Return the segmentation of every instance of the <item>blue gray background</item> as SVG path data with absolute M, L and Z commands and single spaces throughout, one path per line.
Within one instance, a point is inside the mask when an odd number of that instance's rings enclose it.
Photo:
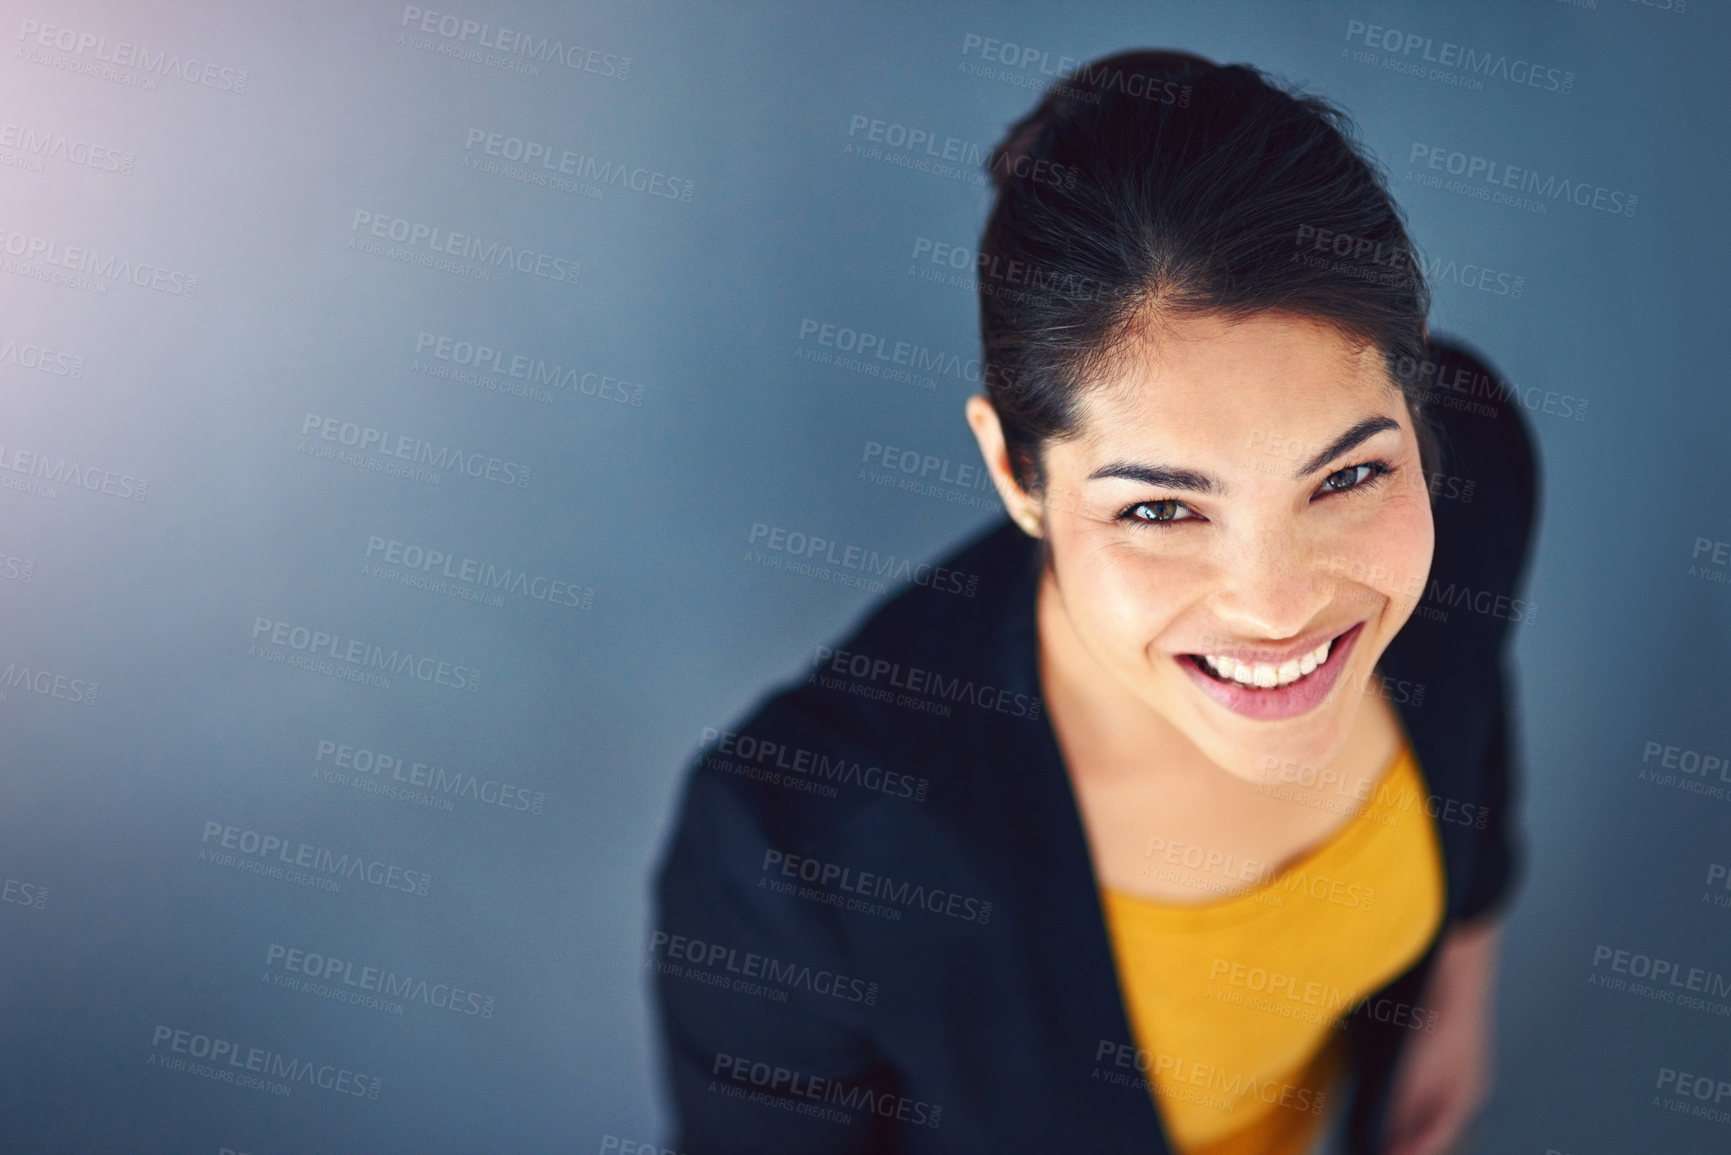
M 0 1039 L 0 1148 L 22 1151 L 590 1150 L 667 1135 L 648 994 L 648 874 L 702 728 L 727 724 L 881 595 L 745 561 L 757 522 L 910 557 L 932 557 L 997 514 L 965 485 L 918 493 L 877 485 L 865 459 L 873 442 L 970 465 L 966 371 L 896 382 L 813 361 L 808 322 L 829 323 L 969 359 L 976 348 L 974 294 L 927 259 L 938 243 L 971 248 L 988 206 L 984 182 L 849 152 L 863 116 L 985 148 L 1031 104 L 1055 62 L 1154 44 L 1257 65 L 1334 98 L 1355 116 L 1438 271 L 1433 327 L 1469 338 L 1521 389 L 1586 399 L 1581 419 L 1532 411 L 1545 471 L 1543 526 L 1517 639 L 1529 870 L 1507 930 L 1494 1095 L 1473 1151 L 1582 1154 L 1726 1151 L 1728 1124 L 1667 1111 L 1654 1084 L 1662 1067 L 1731 1080 L 1731 1024 L 1720 1014 L 1588 985 L 1599 946 L 1731 975 L 1731 891 L 1707 887 L 1711 866 L 1731 863 L 1731 776 L 1673 773 L 1720 796 L 1647 778 L 1653 745 L 1725 759 L 1731 588 L 1710 553 L 1731 538 L 1724 355 L 1726 16 L 1713 4 L 1576 3 L 584 4 L 25 2 L 0 25 L 0 480 Z M 298 1085 L 286 1098 L 152 1065 L 161 1025 L 378 1077 L 377 1100 Z M 336 893 L 199 859 L 211 821 L 432 874 L 425 896 L 344 880 Z M 493 1000 L 490 1018 L 411 1002 L 397 1015 L 274 986 L 273 943 L 457 986 Z M 1639 196 L 1632 218 L 1553 201 L 1540 214 L 1415 183 L 1414 145 L 1457 151 Z M 484 281 L 351 248 L 357 212 L 404 219 L 581 264 L 574 284 L 495 267 Z M 387 753 L 545 795 L 539 814 L 455 796 L 448 811 L 316 778 L 320 740 Z M 309 413 L 529 466 L 521 488 L 446 470 L 437 485 L 312 456 Z M 259 618 L 481 670 L 473 692 L 399 675 L 376 687 L 260 657 Z M 587 609 L 506 591 L 489 605 L 367 571 L 376 537 L 590 590 Z M 563 190 L 464 165 L 473 131 L 535 141 L 691 188 L 688 202 L 593 179 Z M 1568 93 L 1489 78 L 1475 88 L 1395 68 L 1420 56 L 1367 46 L 1354 21 L 1571 73 Z M 558 365 L 564 385 L 527 398 L 428 373 L 422 333 Z M 538 69 L 448 53 L 474 41 L 421 32 L 417 8 L 588 49 Z M 95 59 L 124 40 L 192 73 L 121 73 Z M 108 256 L 181 274 L 157 290 L 101 275 Z M 82 287 L 52 277 L 68 245 L 98 254 Z M 1464 284 L 1467 265 L 1520 279 L 1519 297 Z M 986 39 L 1035 50 L 1026 65 L 981 60 Z

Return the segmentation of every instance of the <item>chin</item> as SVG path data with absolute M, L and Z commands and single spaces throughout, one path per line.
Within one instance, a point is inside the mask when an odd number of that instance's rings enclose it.
M 1279 716 L 1267 717 L 1225 707 L 1211 695 L 1199 694 L 1194 677 L 1175 689 L 1193 704 L 1179 729 L 1212 761 L 1235 776 L 1254 783 L 1287 780 L 1295 773 L 1328 765 L 1345 746 L 1357 715 L 1360 697 L 1350 691 L 1366 677 L 1360 667 L 1368 655 L 1361 651 L 1343 662 L 1327 692 L 1300 714 L 1280 710 Z

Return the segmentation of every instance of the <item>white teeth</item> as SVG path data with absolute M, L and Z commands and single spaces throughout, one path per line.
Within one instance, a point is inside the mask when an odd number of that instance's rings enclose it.
M 1246 664 L 1228 656 L 1214 655 L 1201 655 L 1208 665 L 1218 676 L 1243 684 L 1266 688 L 1291 684 L 1313 672 L 1327 661 L 1332 645 L 1332 638 L 1299 658 L 1289 660 L 1277 666 L 1269 663 Z

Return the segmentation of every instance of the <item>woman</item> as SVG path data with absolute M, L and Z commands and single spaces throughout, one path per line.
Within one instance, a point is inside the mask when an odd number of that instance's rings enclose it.
M 1164 51 L 1104 58 L 1057 85 L 991 156 L 997 198 L 980 248 L 981 314 L 988 388 L 965 412 L 1010 517 L 941 563 L 978 583 L 972 601 L 931 582 L 893 598 L 844 643 L 817 651 L 809 676 L 712 741 L 693 770 L 659 879 L 654 965 L 682 1152 L 1347 1152 L 1432 1155 L 1456 1143 L 1486 1093 L 1497 914 L 1511 886 L 1510 729 L 1504 653 L 1533 521 L 1536 482 L 1529 435 L 1479 359 L 1426 337 L 1427 292 L 1397 208 L 1332 107 L 1279 89 L 1255 70 Z M 1471 409 L 1424 404 L 1463 391 L 1480 396 Z

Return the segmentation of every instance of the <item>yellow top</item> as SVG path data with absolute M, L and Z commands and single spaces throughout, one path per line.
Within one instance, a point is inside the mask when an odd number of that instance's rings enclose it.
M 1143 1052 L 1157 1108 L 1179 1155 L 1303 1155 L 1314 1143 L 1336 1075 L 1347 1058 L 1343 1016 L 1418 959 L 1440 925 L 1445 897 L 1440 848 L 1424 802 L 1427 790 L 1409 745 L 1404 744 L 1358 815 L 1286 869 L 1200 905 L 1169 904 L 1103 888 L 1103 906 L 1136 1047 Z M 1149 858 L 1147 870 L 1177 870 L 1201 887 L 1223 889 L 1218 877 L 1166 861 L 1167 856 Z

